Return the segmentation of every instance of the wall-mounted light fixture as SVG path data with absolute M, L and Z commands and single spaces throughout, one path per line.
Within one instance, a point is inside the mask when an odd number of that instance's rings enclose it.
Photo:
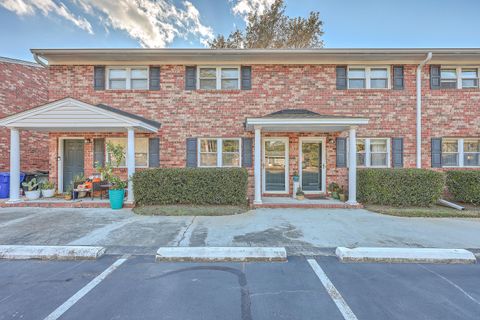
M 333 138 L 329 138 L 328 143 L 330 144 L 334 144 L 335 142 L 335 140 Z
M 85 144 L 91 144 L 92 140 L 91 142 L 91 138 L 85 138 Z

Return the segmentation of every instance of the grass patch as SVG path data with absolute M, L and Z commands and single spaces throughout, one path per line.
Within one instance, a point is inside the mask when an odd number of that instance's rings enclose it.
M 365 208 L 371 211 L 383 214 L 406 217 L 440 217 L 471 218 L 480 218 L 480 207 L 478 207 L 462 204 L 465 206 L 465 210 L 460 211 L 455 209 L 437 205 L 430 207 L 394 207 L 379 205 L 366 205 Z
M 141 215 L 160 216 L 218 216 L 233 215 L 243 213 L 249 210 L 248 207 L 240 206 L 231 206 L 221 205 L 217 206 L 195 205 L 196 206 L 188 205 L 154 205 L 152 206 L 139 206 L 134 208 L 133 211 L 137 214 Z

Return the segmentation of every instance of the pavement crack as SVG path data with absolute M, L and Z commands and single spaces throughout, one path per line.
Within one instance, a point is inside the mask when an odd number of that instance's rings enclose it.
M 188 225 L 187 225 L 182 234 L 176 245 L 178 247 L 180 247 L 189 246 L 191 237 L 193 232 L 194 226 L 195 228 L 194 223 L 196 226 L 196 220 L 197 216 L 194 216 Z

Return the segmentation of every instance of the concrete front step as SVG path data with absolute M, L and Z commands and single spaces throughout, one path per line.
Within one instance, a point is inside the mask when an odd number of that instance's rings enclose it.
M 317 203 L 312 204 L 304 203 L 264 203 L 260 204 L 254 204 L 253 207 L 256 208 L 327 208 L 350 209 L 359 209 L 363 208 L 363 205 L 359 204 L 354 205 L 350 205 L 345 203 L 334 203 L 336 204 L 328 203 L 323 204 Z
M 473 253 L 464 249 L 451 249 L 429 248 L 397 248 L 375 247 L 360 247 L 351 249 L 343 247 L 338 247 L 335 252 L 340 261 L 345 262 L 369 262 L 392 263 L 431 263 L 454 264 L 469 264 L 476 263 L 476 259 Z

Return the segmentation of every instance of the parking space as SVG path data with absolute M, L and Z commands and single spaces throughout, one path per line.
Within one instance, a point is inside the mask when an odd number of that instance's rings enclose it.
M 255 319 L 383 319 L 477 319 L 480 312 L 480 265 L 362 264 L 341 264 L 333 257 L 316 257 L 315 261 L 337 292 L 328 287 L 313 269 L 307 258 L 292 257 L 285 263 L 158 263 L 150 256 L 129 256 L 126 261 L 115 269 L 110 266 L 122 259 L 118 256 L 106 256 L 96 261 L 72 262 L 34 261 L 0 261 L 0 319 L 43 319 L 57 308 L 56 316 L 49 319 Z

